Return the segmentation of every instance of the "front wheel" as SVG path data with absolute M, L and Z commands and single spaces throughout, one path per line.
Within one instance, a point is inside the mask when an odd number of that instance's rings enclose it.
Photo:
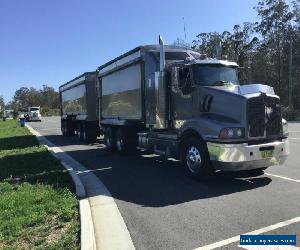
M 198 138 L 189 138 L 184 141 L 182 146 L 181 149 L 181 161 L 184 168 L 187 173 L 192 177 L 199 179 L 204 179 L 209 177 L 214 173 L 213 168 L 210 161 L 209 155 L 206 144 L 205 143 L 202 139 Z

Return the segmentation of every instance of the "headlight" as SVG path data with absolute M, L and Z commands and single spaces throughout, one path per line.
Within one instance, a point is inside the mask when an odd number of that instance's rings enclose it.
M 236 139 L 244 137 L 245 133 L 244 132 L 244 128 L 225 128 L 221 129 L 219 134 L 219 138 L 226 139 Z
M 282 119 L 282 128 L 283 134 L 284 136 L 288 136 L 289 132 L 288 134 L 288 124 L 286 120 L 284 119 Z

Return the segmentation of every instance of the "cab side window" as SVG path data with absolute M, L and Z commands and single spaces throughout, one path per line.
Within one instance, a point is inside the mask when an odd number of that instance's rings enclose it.
M 188 67 L 184 67 L 186 68 L 181 68 L 179 71 L 179 80 L 182 92 L 184 93 L 182 94 L 189 94 L 191 91 L 191 80 L 190 71 Z

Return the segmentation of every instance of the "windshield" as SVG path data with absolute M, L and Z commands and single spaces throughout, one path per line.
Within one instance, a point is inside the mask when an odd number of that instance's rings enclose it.
M 204 65 L 196 64 L 198 65 L 193 65 L 193 75 L 195 83 L 204 86 L 222 86 L 232 84 L 237 85 L 239 84 L 237 75 L 237 71 L 236 68 L 223 66 L 221 65 Z
M 38 108 L 30 108 L 30 111 L 38 111 L 40 109 Z

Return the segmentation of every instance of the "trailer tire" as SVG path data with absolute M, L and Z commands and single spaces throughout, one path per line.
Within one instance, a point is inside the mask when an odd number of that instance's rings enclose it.
M 136 133 L 134 133 L 133 129 L 124 127 L 122 127 L 118 129 L 116 135 L 116 148 L 119 153 L 123 155 L 135 153 L 137 144 L 136 141 L 137 141 L 136 136 L 137 138 Z
M 82 137 L 82 141 L 86 143 L 88 143 L 87 130 L 86 125 L 83 124 L 81 127 Z
M 61 127 L 62 135 L 65 136 L 67 135 L 66 127 L 66 123 L 65 120 L 62 120 L 61 123 Z
M 73 125 L 72 120 L 67 120 L 66 124 L 67 124 L 66 128 L 67 126 L 67 135 L 70 136 L 74 136 L 75 133 Z
M 206 144 L 200 137 L 187 137 L 183 142 L 181 147 L 180 156 L 181 162 L 184 168 L 188 175 L 194 178 L 203 180 L 211 177 L 214 172 L 212 165 L 210 161 L 209 155 Z
M 82 124 L 78 124 L 77 132 L 77 136 L 79 140 L 79 141 L 83 141 L 83 128 Z
M 109 151 L 115 151 L 116 149 L 116 140 L 115 131 L 114 129 L 110 127 L 106 127 L 104 133 L 104 140 L 106 147 Z
M 96 141 L 97 137 L 97 133 L 94 128 L 95 127 L 89 126 L 87 125 L 89 124 L 84 124 L 83 127 L 83 140 L 87 143 L 91 143 Z

